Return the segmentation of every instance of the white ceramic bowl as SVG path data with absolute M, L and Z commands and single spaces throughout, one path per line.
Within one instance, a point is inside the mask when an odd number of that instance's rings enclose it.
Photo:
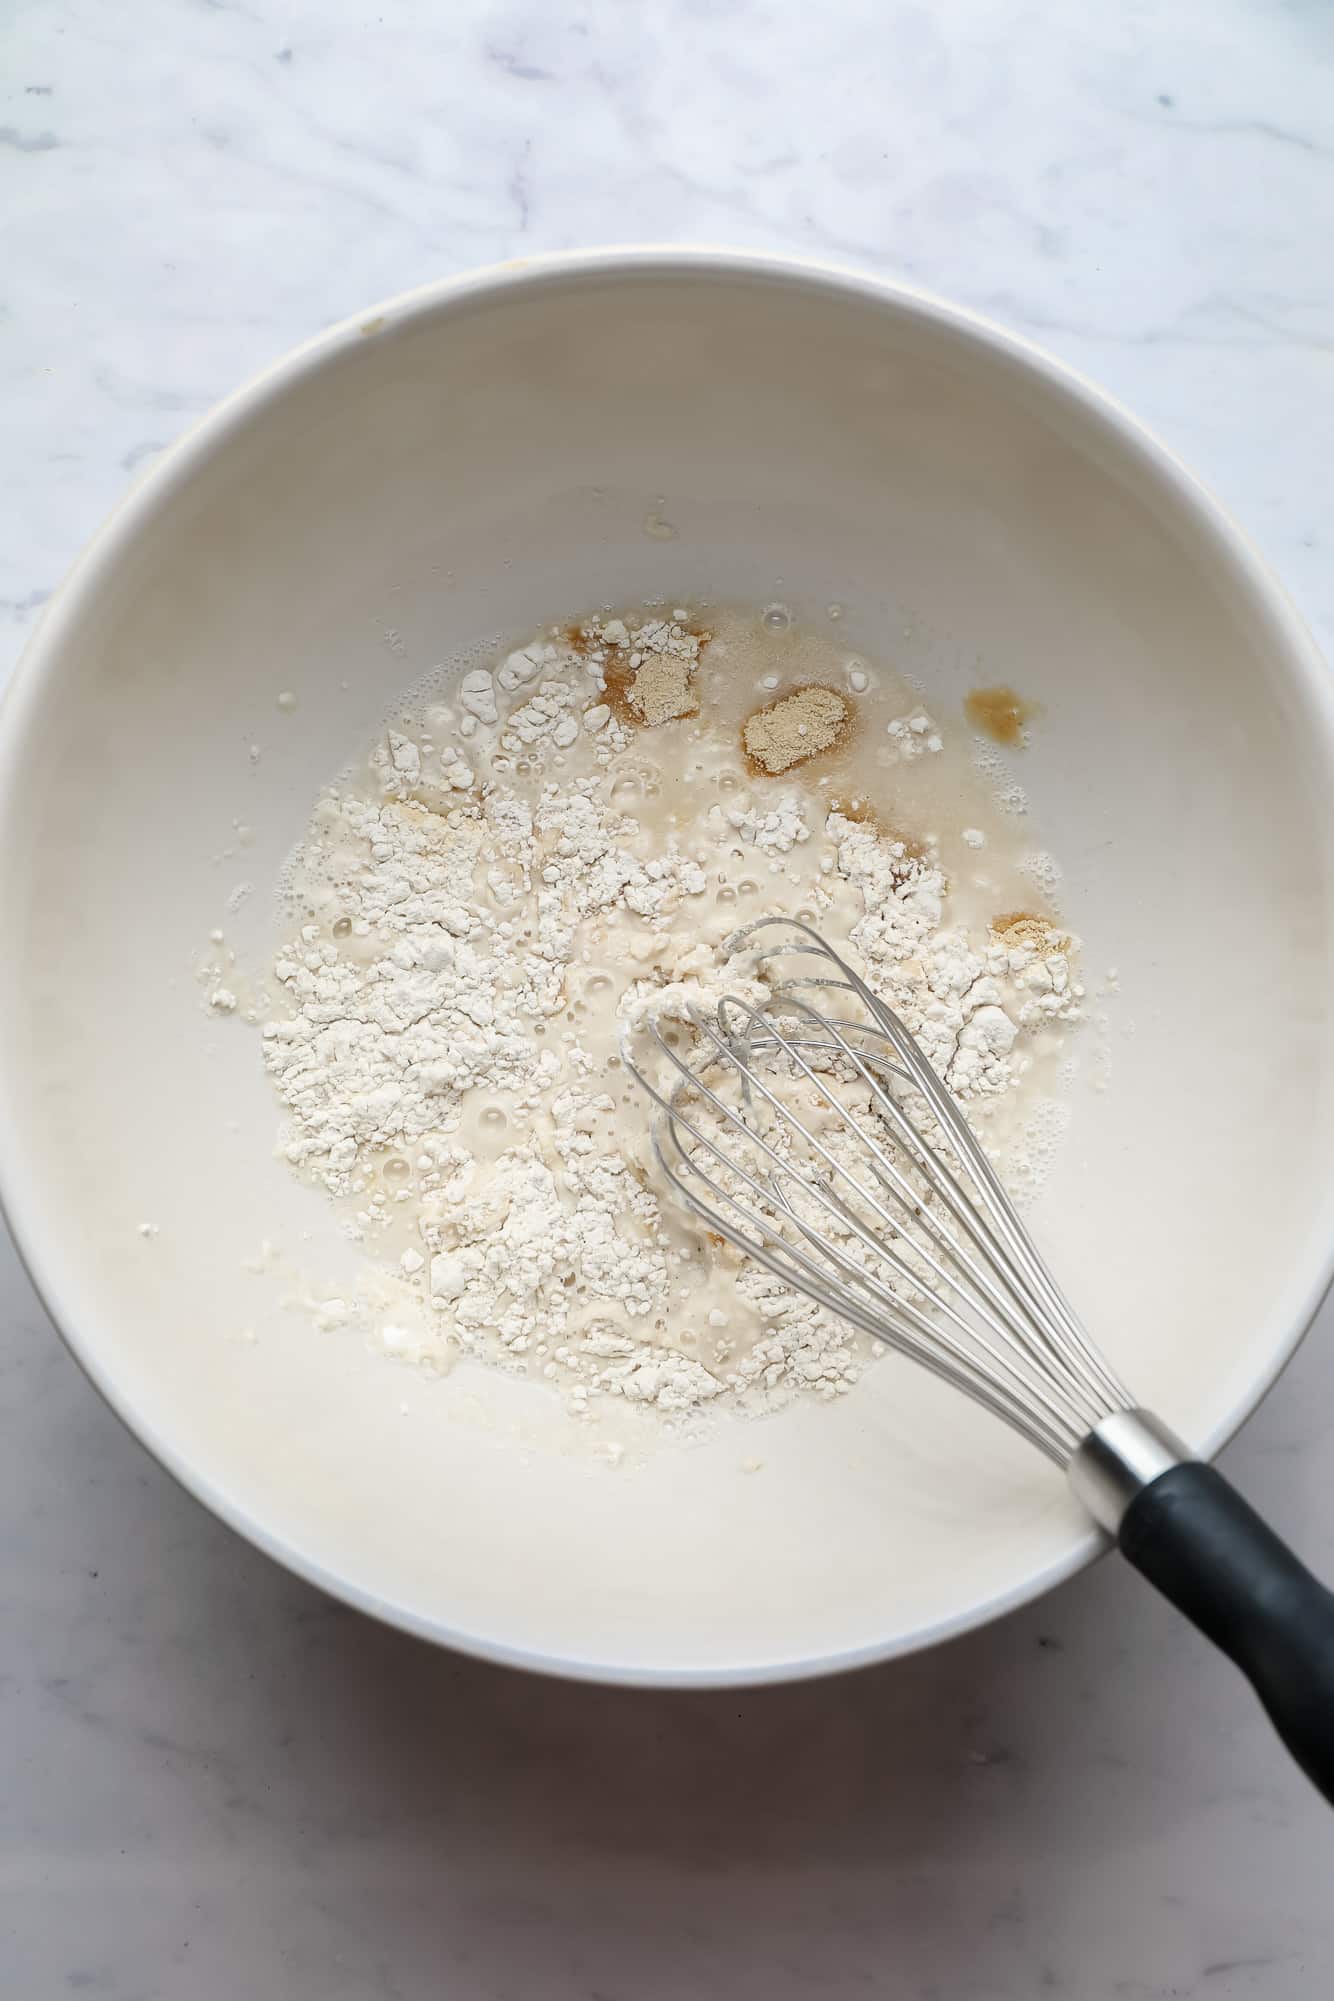
M 1334 852 L 1331 702 L 1322 664 L 1278 588 L 1207 494 L 1122 412 L 1028 346 L 938 302 L 840 271 L 704 252 L 647 250 L 511 265 L 401 298 L 309 345 L 234 397 L 167 455 L 104 528 L 43 621 L 5 705 L 0 744 L 0 1188 L 23 1254 L 57 1322 L 94 1380 L 147 1446 L 221 1517 L 308 1578 L 415 1632 L 503 1660 L 604 1679 L 711 1683 L 797 1676 L 922 1646 L 1032 1597 L 1091 1556 L 1096 1540 L 1047 1464 L 935 1384 L 888 1360 L 851 1396 L 613 1474 L 574 1449 L 551 1398 L 471 1367 L 432 1385 L 283 1306 L 306 1272 L 337 1274 L 351 1257 L 326 1208 L 273 1157 L 276 1115 L 252 1030 L 206 1018 L 191 968 L 235 887 L 255 884 L 227 930 L 252 955 L 274 934 L 269 890 L 321 784 L 380 719 L 395 690 L 462 645 L 605 600 L 783 597 L 803 617 L 844 602 L 850 641 L 915 673 L 947 715 L 977 678 L 1011 682 L 1043 708 L 1022 772 L 1094 980 L 1117 967 L 1106 1092 L 1085 1091 L 1037 1221 L 1067 1286 L 1141 1397 L 1206 1452 L 1249 1412 L 1295 1345 L 1326 1284 L 1334 1241 L 1329 993 Z M 644 533 L 660 509 L 677 538 Z

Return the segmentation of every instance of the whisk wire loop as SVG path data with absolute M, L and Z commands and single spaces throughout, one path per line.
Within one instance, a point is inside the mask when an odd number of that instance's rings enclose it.
M 657 1108 L 652 1135 L 655 1160 L 674 1191 L 718 1236 L 731 1242 L 780 1280 L 972 1397 L 1064 1467 L 1095 1423 L 1132 1401 L 1092 1345 L 1037 1251 L 970 1126 L 907 1027 L 831 946 L 800 919 L 766 919 L 733 936 L 731 950 L 782 927 L 785 940 L 751 944 L 752 963 L 769 985 L 761 1002 L 728 995 L 711 1011 L 687 1009 L 694 1040 L 684 1054 L 651 1018 L 645 1032 L 660 1061 L 651 1076 L 627 1036 L 621 1058 Z M 827 971 L 773 979 L 773 962 L 783 956 L 822 962 Z M 813 996 L 846 995 L 860 1012 L 830 1014 Z

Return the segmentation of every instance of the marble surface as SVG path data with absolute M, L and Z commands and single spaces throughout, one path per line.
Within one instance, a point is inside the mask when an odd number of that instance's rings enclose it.
M 1326 1990 L 1334 1961 L 1334 1821 L 1283 1759 L 1233 1673 L 1113 1561 L 995 1628 L 900 1666 L 791 1690 L 673 1697 L 546 1684 L 435 1653 L 329 1603 L 235 1540 L 173 1487 L 107 1413 L 64 1354 L 7 1248 L 0 1252 L 6 1641 L 0 1663 L 0 1986 L 23 2001 L 76 1993 L 117 2001 L 410 2001 L 443 1993 L 462 2001 L 657 2001 L 874 1995 L 955 2001 L 1190 1997 L 1298 2001 Z M 1208 477 L 1280 569 L 1327 648 L 1334 642 L 1334 285 L 1334 14 L 1317 0 L 1121 0 L 1094 10 L 1050 0 L 830 0 L 814 9 L 774 0 L 419 0 L 9 1 L 0 92 L 5 532 L 0 538 L 0 628 L 6 665 L 72 556 L 135 472 L 236 380 L 325 323 L 442 272 L 528 250 L 638 238 L 707 239 L 828 254 L 907 277 L 996 315 L 1105 382 Z M 1334 1573 L 1334 1322 L 1327 1316 L 1226 1462 L 1312 1559 Z

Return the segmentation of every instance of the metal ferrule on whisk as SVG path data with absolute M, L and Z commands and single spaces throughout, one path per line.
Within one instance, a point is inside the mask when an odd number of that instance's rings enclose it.
M 1102 1419 L 1081 1443 L 1070 1461 L 1067 1474 L 1073 1490 L 1100 1526 L 1115 1537 L 1128 1508 L 1142 1491 L 1170 1469 L 1192 1457 L 1187 1446 L 1151 1413 L 1137 1408 L 1117 1411 Z

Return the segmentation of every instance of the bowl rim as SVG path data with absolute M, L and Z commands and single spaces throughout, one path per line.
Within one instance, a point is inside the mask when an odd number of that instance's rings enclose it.
M 363 342 L 506 293 L 642 274 L 767 280 L 777 288 L 856 299 L 906 316 L 1012 361 L 1021 374 L 1100 424 L 1204 533 L 1221 563 L 1250 596 L 1320 737 L 1334 777 L 1334 678 L 1301 615 L 1260 549 L 1210 490 L 1155 433 L 1090 378 L 999 323 L 923 288 L 830 260 L 712 245 L 645 242 L 554 252 L 478 266 L 388 297 L 282 353 L 195 420 L 129 487 L 83 549 L 45 606 L 0 694 L 0 813 L 41 688 L 58 673 L 61 649 L 88 601 L 144 526 L 210 454 L 266 406 Z M 605 1662 L 511 1645 L 420 1613 L 343 1577 L 295 1546 L 191 1465 L 116 1379 L 115 1368 L 64 1297 L 58 1246 L 25 1199 L 21 1144 L 14 1119 L 0 1114 L 0 1212 L 28 1278 L 59 1335 L 93 1387 L 158 1464 L 216 1517 L 293 1574 L 354 1608 L 412 1635 L 497 1664 L 595 1684 L 674 1688 L 723 1688 L 807 1680 L 913 1654 L 985 1625 L 1065 1582 L 1112 1546 L 1093 1525 L 1063 1554 L 968 1608 L 880 1641 L 804 1657 L 696 1669 Z M 1298 1349 L 1334 1279 L 1334 1192 L 1331 1185 L 1323 1199 L 1325 1252 L 1294 1310 L 1290 1327 L 1230 1410 L 1195 1444 L 1199 1457 L 1212 1458 L 1256 1409 Z M 0 1061 L 0 1105 L 10 1095 Z M 7 849 L 0 843 L 0 889 Z

